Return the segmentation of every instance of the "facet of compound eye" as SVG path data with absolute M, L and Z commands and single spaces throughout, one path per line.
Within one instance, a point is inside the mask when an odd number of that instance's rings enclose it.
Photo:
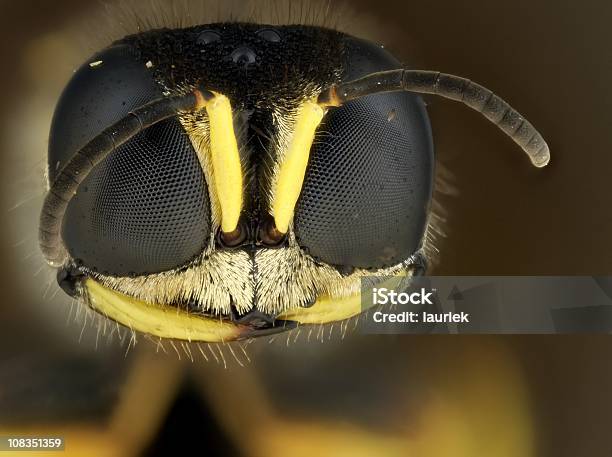
M 207 188 L 199 160 L 181 124 L 174 118 L 149 127 L 120 147 L 95 168 L 81 184 L 77 193 L 69 202 L 62 226 L 62 239 L 71 256 L 82 260 L 84 266 L 92 270 L 114 276 L 136 275 L 158 273 L 182 266 L 192 260 L 202 252 L 210 236 L 210 208 Z
M 170 119 L 148 128 L 118 148 L 94 168 L 80 184 L 75 195 L 68 203 L 61 230 L 62 241 L 71 257 L 80 259 L 83 267 L 102 273 L 118 276 L 159 272 L 182 266 L 201 253 L 210 235 L 210 218 L 207 188 L 200 163 L 185 131 L 178 120 Z M 146 63 L 136 57 L 138 53 L 126 44 L 102 50 L 78 69 L 64 91 L 56 108 L 51 129 L 49 151 L 50 181 L 56 180 L 64 164 L 90 140 L 137 108 L 163 96 Z
M 294 225 L 298 243 L 318 260 L 335 265 L 373 269 L 391 266 L 409 258 L 420 246 L 425 230 L 433 183 L 433 146 L 429 121 L 423 101 L 419 96 L 404 92 L 371 95 L 329 110 L 313 145 L 301 195 L 295 210 Z M 351 80 L 373 72 L 399 68 L 400 64 L 382 48 L 364 40 L 346 38 L 346 63 L 343 79 Z
M 75 73 L 63 92 L 55 110 L 50 131 L 48 156 L 49 172 L 49 180 L 53 181 L 63 166 L 76 152 L 105 128 L 120 120 L 132 110 L 162 96 L 162 91 L 153 78 L 151 69 L 137 59 L 137 52 L 129 45 L 116 45 L 99 52 L 82 65 Z

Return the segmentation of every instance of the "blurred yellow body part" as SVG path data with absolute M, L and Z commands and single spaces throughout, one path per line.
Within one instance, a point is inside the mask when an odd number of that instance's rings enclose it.
M 91 279 L 87 279 L 85 285 L 91 306 L 97 311 L 111 319 L 129 328 L 158 337 L 194 341 L 220 342 L 236 339 L 240 334 L 241 327 L 231 323 L 225 323 L 220 320 L 192 314 L 175 307 L 147 303 L 112 290 Z
M 255 358 L 253 367 L 237 373 L 205 365 L 201 375 L 202 389 L 217 418 L 240 448 L 240 455 L 251 457 L 371 457 L 535 457 L 534 424 L 522 368 L 512 351 L 498 337 L 443 335 L 406 335 L 392 339 L 368 337 L 381 350 L 379 357 L 385 360 L 397 359 L 399 363 L 389 363 L 389 371 L 381 371 L 367 381 L 379 387 L 372 389 L 358 382 L 361 376 L 370 369 L 371 353 L 362 355 L 362 365 L 353 366 L 338 360 L 350 350 L 335 355 L 337 365 L 314 375 L 330 379 L 339 373 L 356 380 L 354 384 L 362 396 L 380 395 L 378 388 L 385 386 L 385 401 L 390 401 L 386 416 L 378 418 L 376 424 L 366 423 L 357 419 L 375 398 L 363 398 L 364 405 L 360 409 L 350 405 L 344 410 L 329 414 L 329 404 L 313 395 L 310 401 L 319 407 L 319 415 L 314 408 L 308 413 L 297 413 L 298 407 L 286 412 L 286 397 L 277 398 L 277 394 L 262 377 Z M 313 389 L 313 394 L 330 388 L 342 398 L 350 382 L 335 386 L 328 382 Z M 356 341 L 349 339 L 341 344 L 352 346 Z M 298 395 L 299 389 L 286 388 Z M 219 395 L 223 390 L 233 395 Z M 339 351 L 337 343 L 332 352 Z M 287 351 L 298 351 L 290 347 Z
M 205 107 L 209 118 L 211 156 L 214 176 L 215 188 L 221 209 L 221 227 L 224 232 L 231 232 L 236 229 L 242 208 L 242 199 L 243 185 L 242 170 L 236 137 L 234 131 L 232 110 L 228 97 L 216 93 L 214 98 L 206 103 Z
M 315 132 L 325 113 L 325 109 L 313 101 L 308 101 L 299 107 L 293 131 L 286 154 L 280 168 L 275 191 L 274 190 L 273 212 L 276 228 L 282 233 L 286 233 L 293 216 L 295 206 L 301 192 L 311 147 L 314 140 Z

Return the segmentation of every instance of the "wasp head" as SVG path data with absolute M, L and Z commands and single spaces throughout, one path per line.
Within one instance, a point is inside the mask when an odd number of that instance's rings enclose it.
M 161 29 L 128 36 L 93 56 L 73 75 L 57 105 L 51 129 L 48 158 L 50 189 L 41 218 L 41 245 L 48 259 L 61 269 L 57 278 L 67 292 L 85 299 L 93 308 L 130 327 L 162 337 L 215 341 L 257 336 L 301 324 L 318 324 L 346 319 L 361 312 L 359 298 L 362 279 L 388 275 L 409 275 L 423 268 L 423 245 L 432 193 L 433 149 L 429 121 L 422 99 L 414 92 L 396 91 L 411 83 L 418 89 L 427 82 L 445 97 L 457 94 L 440 73 L 429 82 L 422 73 L 410 83 L 397 60 L 378 45 L 336 31 L 312 26 L 274 26 L 240 23 L 220 23 L 181 29 Z M 462 85 L 468 104 L 475 85 Z M 353 79 L 364 83 L 346 86 Z

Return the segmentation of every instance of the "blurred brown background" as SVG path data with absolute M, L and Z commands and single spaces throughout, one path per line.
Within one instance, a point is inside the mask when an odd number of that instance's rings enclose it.
M 36 220 L 42 193 L 46 138 L 54 103 L 74 68 L 93 51 L 105 32 L 83 25 L 98 22 L 99 4 L 75 0 L 10 1 L 0 1 L 0 88 L 0 147 L 3 223 L 0 229 L 2 296 L 0 303 L 0 433 L 48 433 L 65 435 L 69 455 L 168 455 L 178 436 L 183 443 L 195 442 L 200 455 L 262 455 L 577 456 L 608 456 L 612 454 L 612 339 L 608 336 L 407 336 L 387 337 L 323 335 L 324 343 L 306 342 L 305 335 L 282 336 L 271 342 L 258 341 L 247 347 L 202 348 L 208 362 L 196 347 L 159 348 L 140 337 L 135 348 L 116 334 L 100 336 L 93 316 L 77 311 L 56 287 L 36 248 Z M 356 21 L 347 30 L 382 41 L 397 57 L 424 67 L 468 77 L 494 90 L 519 110 L 543 133 L 553 151 L 550 167 L 535 171 L 514 144 L 477 114 L 449 101 L 429 100 L 438 162 L 451 172 L 458 196 L 440 198 L 448 213 L 437 274 L 612 274 L 609 256 L 612 221 L 608 184 L 612 163 L 611 107 L 612 55 L 612 4 L 591 0 L 578 3 L 548 0 L 503 2 L 481 0 L 424 2 L 353 0 L 348 3 Z

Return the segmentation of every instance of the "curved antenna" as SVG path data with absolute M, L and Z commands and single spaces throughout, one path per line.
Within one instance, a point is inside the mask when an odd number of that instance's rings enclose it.
M 547 165 L 550 159 L 550 152 L 547 144 L 534 126 L 502 99 L 486 88 L 465 78 L 438 72 L 430 71 L 398 69 L 370 74 L 359 79 L 332 86 L 321 93 L 317 102 L 326 106 L 340 106 L 347 102 L 367 95 L 401 90 L 418 93 L 434 94 L 463 103 L 482 114 L 509 136 L 520 146 L 529 157 L 533 165 L 537 167 L 543 167 Z
M 181 111 L 188 111 L 200 109 L 214 96 L 210 92 L 196 90 L 188 94 L 155 100 L 136 109 L 120 120 L 104 130 L 90 141 L 75 154 L 71 158 L 62 169 L 52 184 L 45 198 L 41 212 L 39 230 L 39 242 L 41 250 L 47 262 L 53 266 L 59 266 L 63 260 L 65 253 L 60 234 L 62 222 L 69 202 L 76 192 L 79 186 L 91 172 L 96 165 L 106 158 L 119 147 L 150 126 L 176 115 Z

